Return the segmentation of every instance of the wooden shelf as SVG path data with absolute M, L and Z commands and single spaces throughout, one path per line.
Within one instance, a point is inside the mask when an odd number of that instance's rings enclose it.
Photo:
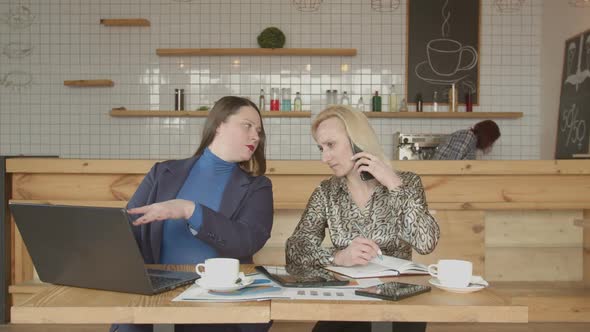
M 139 110 L 125 110 L 111 109 L 110 115 L 114 117 L 207 117 L 210 111 L 175 111 L 169 110 L 161 111 Z M 311 112 L 305 111 L 289 112 L 291 111 L 263 111 L 261 113 L 262 117 L 280 117 L 303 118 L 311 118 Z
M 310 118 L 311 116 L 311 112 L 309 111 L 261 111 L 262 118 L 263 117 L 282 117 L 301 118 Z
M 156 49 L 156 54 L 160 56 L 354 56 L 358 53 L 356 49 L 322 48 L 280 48 L 276 49 L 262 48 L 174 48 L 170 49 L 164 48 Z
M 489 119 L 493 118 L 500 119 L 512 119 L 521 118 L 524 114 L 521 112 L 365 112 L 364 114 L 369 118 L 421 118 L 444 119 Z
M 79 87 L 101 87 L 114 86 L 114 82 L 112 80 L 104 79 L 99 79 L 95 80 L 65 80 L 64 82 L 64 86 Z
M 370 118 L 421 118 L 444 119 L 489 119 L 493 118 L 500 119 L 514 119 L 523 117 L 521 112 L 429 112 L 365 112 L 364 114 Z M 208 117 L 208 111 L 183 111 L 163 110 L 159 111 L 143 110 L 126 110 L 112 109 L 110 115 L 114 117 Z M 303 118 L 311 118 L 311 112 L 307 111 L 262 111 L 262 117 L 280 117 Z
M 150 21 L 146 19 L 138 18 L 123 18 L 121 19 L 100 19 L 100 24 L 104 25 L 105 26 L 150 26 Z

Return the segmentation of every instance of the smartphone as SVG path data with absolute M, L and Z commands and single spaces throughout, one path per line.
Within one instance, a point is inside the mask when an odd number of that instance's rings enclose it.
M 255 269 L 281 285 L 285 287 L 320 287 L 341 286 L 345 286 L 349 284 L 348 280 L 337 279 L 333 274 L 323 269 L 319 270 L 309 269 L 305 271 L 296 268 L 289 271 L 287 271 L 287 267 L 283 266 L 273 266 L 266 265 L 262 266 L 255 266 Z
M 371 173 L 364 171 L 363 170 L 360 174 L 360 178 L 364 181 L 368 181 L 369 180 L 374 179 L 374 177 Z M 353 155 L 359 153 L 364 151 L 361 149 L 355 144 L 351 142 Z
M 428 286 L 411 284 L 396 282 L 390 282 L 366 288 L 356 290 L 355 293 L 357 295 L 378 298 L 393 301 L 397 301 L 409 297 L 430 291 L 431 287 Z

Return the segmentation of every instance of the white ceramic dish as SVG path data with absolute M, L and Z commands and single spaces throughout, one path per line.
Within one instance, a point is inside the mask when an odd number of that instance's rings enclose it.
M 458 293 L 470 293 L 474 292 L 479 291 L 489 286 L 488 282 L 484 280 L 481 276 L 472 276 L 471 283 L 466 287 L 453 287 L 442 285 L 437 278 L 433 278 L 429 280 L 430 284 L 440 289 L 451 292 Z
M 198 279 L 195 282 L 198 286 L 204 289 L 212 291 L 223 292 L 228 292 L 238 290 L 247 286 L 248 286 L 254 282 L 253 278 L 245 277 L 241 279 L 241 282 L 235 284 L 229 285 L 219 285 L 211 284 L 207 283 L 204 278 Z

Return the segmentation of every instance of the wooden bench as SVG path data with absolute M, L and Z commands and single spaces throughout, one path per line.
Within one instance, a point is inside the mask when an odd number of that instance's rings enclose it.
M 471 260 L 474 264 L 474 273 L 482 275 L 494 285 L 503 285 L 498 289 L 517 303 L 530 305 L 530 322 L 559 322 L 590 323 L 590 229 L 587 221 L 590 217 L 590 160 L 569 161 L 407 161 L 394 163 L 398 169 L 413 171 L 421 176 L 431 211 L 441 226 L 441 239 L 435 252 L 427 256 L 414 255 L 414 260 L 426 263 L 436 262 L 440 258 L 455 258 Z M 154 161 L 142 160 L 79 160 L 15 158 L 7 160 L 7 179 L 10 200 L 19 201 L 102 206 L 124 206 Z M 269 161 L 267 174 L 272 179 L 275 204 L 275 219 L 271 238 L 266 245 L 255 257 L 255 262 L 263 264 L 284 264 L 284 243 L 296 225 L 310 195 L 321 180 L 330 176 L 330 170 L 317 161 Z M 10 291 L 13 303 L 18 303 L 43 287 L 36 282 L 33 265 L 17 230 L 11 221 L 12 258 Z M 444 330 L 444 326 L 435 326 L 428 329 Z M 281 324 L 278 329 L 288 329 L 287 325 Z

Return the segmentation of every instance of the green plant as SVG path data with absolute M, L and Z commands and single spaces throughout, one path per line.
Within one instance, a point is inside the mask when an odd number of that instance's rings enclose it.
M 257 38 L 258 43 L 261 48 L 281 48 L 284 46 L 286 38 L 284 33 L 279 29 L 275 27 L 268 27 L 261 32 Z

